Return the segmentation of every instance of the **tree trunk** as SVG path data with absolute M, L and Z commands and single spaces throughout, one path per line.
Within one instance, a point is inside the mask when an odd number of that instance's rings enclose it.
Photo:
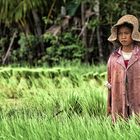
M 38 15 L 36 10 L 32 10 L 32 12 L 35 24 L 35 33 L 38 37 L 39 36 L 42 34 L 41 26 L 41 23 Z
M 98 40 L 97 44 L 98 42 L 99 54 L 99 61 L 102 62 L 103 60 L 103 56 L 102 43 L 101 44 L 102 40 L 100 34 L 100 26 L 98 24 L 97 29 L 97 42 Z
M 34 9 L 33 8 L 32 12 L 35 24 L 35 33 L 39 38 L 42 34 L 41 23 L 38 15 L 36 10 Z M 44 52 L 44 45 L 42 41 L 40 42 L 41 44 L 40 43 L 41 47 L 38 51 L 38 56 L 40 57 Z M 40 50 L 40 51 L 39 52 L 39 50 Z
M 97 19 L 98 23 L 97 28 L 96 32 L 97 30 L 97 40 L 99 52 L 99 61 L 102 62 L 103 58 L 103 57 L 102 42 L 101 44 L 102 41 L 100 31 L 100 25 L 99 21 L 100 17 L 100 4 L 99 0 L 95 0 L 95 4 L 94 9 Z
M 84 44 L 86 51 L 85 58 L 85 60 L 88 64 L 88 51 L 87 38 L 87 32 L 86 23 L 85 19 L 86 21 L 85 16 L 85 4 L 86 3 L 82 2 L 81 7 L 81 14 L 82 28 L 82 32 L 81 30 L 83 43 Z
M 7 51 L 5 57 L 3 59 L 2 64 L 5 64 L 6 60 L 8 57 L 10 53 L 11 48 L 12 46 L 17 33 L 17 31 L 15 31 L 12 38 Z

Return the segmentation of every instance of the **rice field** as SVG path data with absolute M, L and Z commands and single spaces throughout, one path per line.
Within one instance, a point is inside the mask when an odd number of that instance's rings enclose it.
M 107 90 L 104 85 L 106 78 L 106 65 L 92 66 L 88 66 L 76 65 L 78 66 L 73 66 L 46 68 L 23 68 L 1 67 L 0 70 L 0 134 L 0 140 L 125 140 L 140 140 L 140 132 L 139 125 L 136 123 L 135 118 L 132 118 L 127 122 L 120 120 L 114 124 L 112 124 L 110 117 L 107 117 L 106 112 L 106 106 Z

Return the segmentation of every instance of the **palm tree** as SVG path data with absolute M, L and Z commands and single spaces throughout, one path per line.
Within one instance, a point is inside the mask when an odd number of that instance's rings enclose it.
M 31 11 L 35 9 L 40 6 L 41 6 L 42 2 L 42 0 L 14 0 L 13 1 L 7 0 L 0 0 L 0 18 L 1 22 L 5 23 L 6 26 L 10 26 L 13 23 L 17 23 L 20 28 L 25 29 L 26 32 L 28 32 L 28 27 L 27 22 L 28 24 L 27 17 L 29 16 L 27 16 L 30 12 Z

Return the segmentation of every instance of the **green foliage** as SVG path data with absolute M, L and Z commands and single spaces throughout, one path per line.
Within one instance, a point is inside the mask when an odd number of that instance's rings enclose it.
M 84 48 L 81 43 L 77 36 L 72 34 L 72 33 L 67 32 L 58 36 L 54 36 L 48 33 L 44 34 L 43 38 L 45 43 L 49 44 L 49 47 L 46 48 L 46 55 L 43 56 L 41 60 L 41 63 L 45 63 L 45 62 L 49 64 L 49 65 L 56 64 L 60 64 L 62 60 L 63 62 L 64 60 L 73 61 L 79 61 L 83 60 L 84 54 L 85 53 Z
M 46 65 L 50 65 L 59 64 L 66 60 L 67 61 L 74 61 L 79 62 L 83 60 L 85 51 L 83 46 L 82 46 L 81 42 L 76 35 L 74 36 L 73 37 L 72 33 L 67 32 L 58 36 L 54 36 L 51 34 L 46 33 L 42 36 L 38 37 L 31 34 L 26 36 L 25 34 L 21 33 L 18 42 L 19 47 L 11 52 L 10 61 L 11 62 L 14 64 L 18 64 L 22 66 L 27 64 L 32 65 L 39 65 L 41 66 Z M 41 43 L 47 44 L 45 45 L 45 49 L 46 48 L 42 55 L 39 55 L 41 48 Z M 38 53 L 37 51 L 38 49 Z
M 67 2 L 66 8 L 68 15 L 73 16 L 75 15 L 77 10 L 80 6 L 80 1 L 77 1 L 74 0 Z
M 58 64 L 62 62 L 70 61 L 81 62 L 85 57 L 85 52 L 89 53 L 89 61 L 98 61 L 99 50 L 98 49 L 96 33 L 96 27 L 100 25 L 101 37 L 101 42 L 105 60 L 107 59 L 109 54 L 111 50 L 109 49 L 107 39 L 110 33 L 110 28 L 122 15 L 127 14 L 133 14 L 138 17 L 140 16 L 140 11 L 139 13 L 140 6 L 137 1 L 127 0 L 106 0 L 98 1 L 100 3 L 99 20 L 96 16 L 94 11 L 95 7 L 97 1 L 84 0 L 61 0 L 63 1 L 53 0 L 48 1 L 40 0 L 26 0 L 20 1 L 0 0 L 0 17 L 1 21 L 0 30 L 1 37 L 0 42 L 0 55 L 1 60 L 5 55 L 7 50 L 10 43 L 10 39 L 14 28 L 16 28 L 18 32 L 17 36 L 14 41 L 13 45 L 7 60 L 8 64 L 11 63 L 14 65 L 44 65 L 51 65 Z M 85 2 L 85 7 L 87 11 L 85 13 L 87 16 L 91 11 L 94 15 L 85 20 L 87 24 L 87 32 L 89 37 L 88 39 L 91 45 L 89 48 L 84 48 L 81 38 L 77 38 L 80 31 L 79 29 L 82 28 L 81 22 L 81 2 Z M 54 25 L 61 26 L 62 20 L 67 18 L 69 19 L 69 29 L 64 31 L 61 35 L 53 36 L 44 32 L 49 28 Z M 62 18 L 61 15 L 61 10 L 60 10 L 63 5 L 66 9 L 66 17 Z M 37 32 L 40 27 L 42 35 L 38 37 L 36 36 Z M 28 35 L 26 36 L 22 33 L 23 31 Z M 77 22 L 76 23 L 75 18 L 78 18 Z M 35 22 L 38 18 L 38 24 Z M 78 30 L 72 30 L 73 28 Z M 93 59 L 93 54 L 95 56 Z
M 138 3 L 137 2 L 136 0 L 135 2 L 131 0 L 111 0 L 113 1 L 109 0 L 103 0 L 101 1 L 100 2 L 101 6 L 99 7 L 101 7 L 100 12 L 102 13 L 101 16 L 102 20 L 101 24 L 103 25 L 105 24 L 109 24 L 111 26 L 116 23 L 117 20 L 123 15 L 128 14 L 132 14 L 138 17 L 139 17 L 139 13 L 140 14 L 138 11 L 140 10 L 138 10 L 140 7 Z
M 95 29 L 99 24 L 99 20 L 97 19 L 91 19 L 88 24 L 88 26 L 87 24 L 88 29 Z
M 23 65 L 24 63 L 27 64 L 35 64 L 37 60 L 36 53 L 38 52 L 36 52 L 37 50 L 41 39 L 39 37 L 32 35 L 27 35 L 27 36 L 23 33 L 20 34 L 20 39 L 18 41 L 19 48 L 16 49 L 12 51 L 11 60 L 14 64 L 16 64 Z
M 13 22 L 18 22 L 20 19 L 20 22 L 23 18 L 24 20 L 26 16 L 30 10 L 38 7 L 42 5 L 42 0 L 34 0 L 26 1 L 28 0 L 18 1 L 12 1 L 12 2 L 9 0 L 1 0 L 0 3 L 0 19 L 8 25 Z
M 53 24 L 53 21 L 50 19 L 46 17 L 44 17 L 42 18 L 45 24 L 46 25 Z
M 4 48 L 5 45 L 8 40 L 7 37 L 2 37 L 0 40 L 0 48 Z

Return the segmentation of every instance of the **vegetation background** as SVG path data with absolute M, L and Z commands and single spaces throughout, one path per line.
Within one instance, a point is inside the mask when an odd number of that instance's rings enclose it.
M 91 64 L 96 64 L 102 62 L 106 62 L 110 53 L 112 50 L 112 46 L 107 41 L 108 36 L 110 35 L 110 31 L 111 27 L 122 15 L 127 14 L 133 14 L 139 18 L 140 16 L 139 7 L 140 9 L 139 1 L 123 0 L 29 0 L 15 0 L 11 2 L 10 0 L 0 0 L 0 62 L 3 66 L 9 64 L 22 66 L 26 65 L 35 66 L 39 66 L 46 65 L 50 66 L 61 63 L 63 61 L 78 61 Z

